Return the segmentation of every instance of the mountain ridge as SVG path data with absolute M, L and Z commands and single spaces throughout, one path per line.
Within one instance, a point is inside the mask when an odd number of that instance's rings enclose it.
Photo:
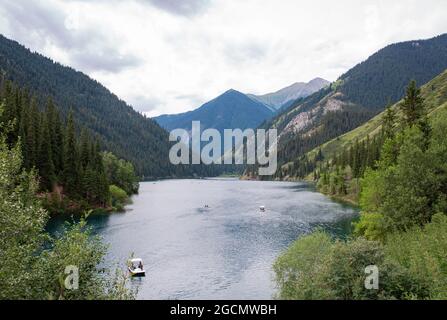
M 415 40 L 391 44 L 379 50 L 364 61 L 358 64 L 339 77 L 337 81 L 304 99 L 300 99 L 276 115 L 265 124 L 263 128 L 277 128 L 280 139 L 278 151 L 280 163 L 287 163 L 290 159 L 295 159 L 319 145 L 353 129 L 362 124 L 384 109 L 387 102 L 394 103 L 401 99 L 410 80 L 415 79 L 419 85 L 430 80 L 447 68 L 447 33 L 427 40 Z
M 298 99 L 306 97 L 330 84 L 330 82 L 320 77 L 316 77 L 308 82 L 296 82 L 290 85 L 273 92 L 268 93 L 260 95 L 250 94 L 246 95 L 250 97 L 265 104 L 275 110 L 278 110 L 287 103 Z
M 147 119 L 97 81 L 81 72 L 52 60 L 39 53 L 33 52 L 16 41 L 8 39 L 0 34 L 0 71 L 5 78 L 29 90 L 34 94 L 39 93 L 40 105 L 43 105 L 46 99 L 51 96 L 59 107 L 63 116 L 66 117 L 70 109 L 72 109 L 76 120 L 101 139 L 104 148 L 120 157 L 133 163 L 139 175 L 145 178 L 165 177 L 174 175 L 176 170 L 168 161 L 169 144 L 167 132 L 151 119 Z
M 273 113 L 269 108 L 260 102 L 252 100 L 244 94 L 234 89 L 230 89 L 202 105 L 198 108 L 193 110 L 178 114 L 170 115 L 161 115 L 154 118 L 162 127 L 168 130 L 179 128 L 190 129 L 192 121 L 201 121 L 202 129 L 210 128 L 214 128 L 218 130 L 240 128 L 240 129 L 255 128 L 263 121 L 272 115 Z

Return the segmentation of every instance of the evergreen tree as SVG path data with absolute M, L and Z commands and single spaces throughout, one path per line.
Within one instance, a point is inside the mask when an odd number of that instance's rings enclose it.
M 47 120 L 49 127 L 51 146 L 52 152 L 52 158 L 54 165 L 55 170 L 59 175 L 63 170 L 63 164 L 64 158 L 63 153 L 64 149 L 63 132 L 59 114 L 53 102 L 52 98 L 49 98 L 47 102 L 46 114 Z
M 91 155 L 93 151 L 92 148 L 89 138 L 85 129 L 83 129 L 81 133 L 80 150 L 80 161 L 81 167 L 85 169 L 88 165 L 90 162 Z
M 24 93 L 22 100 L 21 114 L 19 124 L 19 135 L 21 143 L 22 154 L 23 160 L 23 166 L 27 169 L 31 168 L 29 161 L 29 159 L 27 153 L 28 147 L 27 143 L 28 143 L 27 137 L 28 123 L 29 101 L 27 94 L 28 93 Z
M 26 141 L 26 149 L 25 151 L 28 159 L 26 162 L 28 166 L 27 168 L 30 169 L 35 166 L 36 166 L 37 162 L 38 150 L 38 138 L 39 134 L 38 129 L 39 111 L 37 105 L 37 99 L 33 96 L 31 103 L 29 115 L 27 120 Z
M 104 165 L 100 151 L 100 146 L 99 141 L 96 141 L 95 148 L 93 166 L 95 170 L 97 178 L 97 198 L 100 204 L 105 204 L 109 197 L 109 184 L 105 170 Z
M 382 126 L 385 137 L 386 138 L 390 138 L 394 136 L 394 128 L 396 121 L 396 111 L 390 106 L 392 105 L 388 105 L 382 119 Z
M 52 159 L 52 153 L 49 126 L 46 118 L 41 116 L 41 121 L 40 128 L 38 148 L 37 159 L 37 167 L 41 183 L 40 187 L 44 190 L 52 190 L 53 184 L 56 181 L 55 176 L 54 165 Z
M 415 80 L 411 81 L 406 90 L 406 94 L 401 105 L 402 112 L 403 110 L 405 125 L 412 126 L 418 123 L 419 119 L 423 116 L 424 112 L 424 106 L 423 99 L 421 96 L 420 88 L 416 86 Z
M 70 112 L 68 116 L 65 136 L 64 147 L 64 161 L 63 165 L 64 169 L 63 174 L 63 180 L 65 189 L 67 193 L 75 197 L 79 196 L 78 195 L 79 187 L 79 162 L 77 149 L 77 145 L 75 135 L 75 126 L 72 112 Z

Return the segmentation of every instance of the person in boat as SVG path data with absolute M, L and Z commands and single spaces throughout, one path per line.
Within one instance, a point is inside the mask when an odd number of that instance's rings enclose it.
M 139 269 L 143 270 L 143 265 L 141 261 L 140 260 L 138 267 Z

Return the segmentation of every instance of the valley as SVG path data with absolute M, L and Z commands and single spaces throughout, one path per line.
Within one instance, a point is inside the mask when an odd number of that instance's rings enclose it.
M 447 33 L 432 38 L 390 43 L 358 63 L 348 67 L 331 82 L 317 76 L 306 83 L 299 74 L 291 85 L 268 93 L 254 94 L 226 88 L 213 99 L 182 113 L 163 114 L 149 118 L 87 74 L 48 58 L 0 34 L 0 236 L 0 298 L 5 299 L 288 299 L 296 300 L 307 299 L 446 299 L 447 166 Z M 224 130 L 276 130 L 277 135 L 268 136 L 270 147 L 262 151 L 262 159 L 273 160 L 276 170 L 266 175 L 258 174 L 263 162 L 237 164 L 193 162 L 202 156 L 200 131 L 215 129 L 221 141 L 218 159 L 234 159 L 233 151 L 247 151 L 241 162 L 248 159 L 248 148 L 259 151 L 263 143 L 250 144 L 241 137 L 239 146 L 224 147 Z M 82 267 L 82 287 L 76 291 L 66 290 L 61 280 L 66 265 Z M 372 291 L 364 285 L 365 267 L 375 266 L 381 273 L 381 286 Z M 131 265 L 124 264 L 130 257 L 144 259 L 148 277 L 130 277 Z M 173 154 L 179 157 L 176 147 L 187 151 L 186 161 L 172 161 Z M 169 136 L 173 129 L 181 129 L 186 138 Z M 209 81 L 210 90 L 217 82 L 221 89 L 227 82 Z M 179 75 L 171 70 L 167 76 L 172 82 Z M 247 51 L 256 54 L 252 47 Z

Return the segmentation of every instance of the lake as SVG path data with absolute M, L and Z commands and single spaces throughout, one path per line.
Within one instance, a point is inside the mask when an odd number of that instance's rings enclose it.
M 271 268 L 275 258 L 299 237 L 320 227 L 337 236 L 342 237 L 350 232 L 351 223 L 358 213 L 355 208 L 335 202 L 314 190 L 311 184 L 292 182 L 276 182 L 242 181 L 234 179 L 204 179 L 200 180 L 167 180 L 141 183 L 139 195 L 133 196 L 133 202 L 124 213 L 102 214 L 89 217 L 89 223 L 110 247 L 106 260 L 109 265 L 120 264 L 124 268 L 127 259 L 131 253 L 145 261 L 146 277 L 132 279 L 132 285 L 139 288 L 138 299 L 271 299 L 275 292 L 274 274 Z M 50 227 L 52 233 L 61 227 L 61 218 L 51 220 Z M 265 212 L 260 212 L 260 205 L 265 206 Z

